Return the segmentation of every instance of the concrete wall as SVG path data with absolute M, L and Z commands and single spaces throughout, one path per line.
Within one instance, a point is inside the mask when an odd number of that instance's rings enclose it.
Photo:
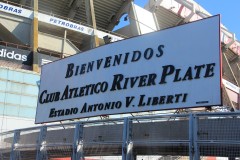
M 42 48 L 58 52 L 62 53 L 66 53 L 68 55 L 72 55 L 77 53 L 81 51 L 73 44 L 68 40 L 64 40 L 64 38 L 59 37 L 48 34 L 43 33 L 39 33 L 39 37 L 38 35 L 39 41 L 39 47 Z
M 133 36 L 131 30 L 131 26 L 129 25 L 124 27 L 123 27 L 115 31 L 116 33 L 127 36 L 128 37 L 132 37 Z
M 22 42 L 22 44 L 26 44 L 30 45 L 31 43 L 31 29 L 32 31 L 31 24 L 31 20 L 29 19 L 17 16 L 8 14 L 1 12 L 0 17 L 0 22 L 3 26 L 9 30 L 9 32 L 13 34 L 18 40 Z

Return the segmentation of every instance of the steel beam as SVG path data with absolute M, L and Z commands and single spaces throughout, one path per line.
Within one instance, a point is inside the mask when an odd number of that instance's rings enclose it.
M 229 100 L 230 107 L 232 107 L 235 111 L 236 109 L 233 103 L 228 94 L 227 89 L 225 85 L 223 85 L 222 89 L 223 87 L 223 92 L 226 94 L 227 98 L 228 102 Z
M 118 24 L 119 21 L 123 14 L 128 12 L 130 3 L 132 0 L 126 0 L 118 11 L 115 15 L 112 15 L 113 17 L 114 18 L 110 17 L 109 22 L 110 22 L 107 28 L 107 30 L 112 31 L 116 24 Z
M 87 19 L 87 23 L 92 26 L 93 26 L 93 30 L 94 28 L 93 34 L 91 38 L 91 48 L 94 48 L 99 46 L 99 42 L 97 34 L 97 27 L 96 23 L 95 14 L 93 0 L 85 0 L 85 6 Z
M 76 0 L 72 3 L 71 4 L 71 8 L 68 14 L 68 18 L 73 19 L 76 13 L 76 10 L 79 9 L 83 1 L 84 0 Z
M 234 33 L 227 31 L 231 34 L 232 38 L 231 41 L 225 45 L 225 49 L 226 47 L 228 49 L 236 40 L 235 33 Z
M 155 13 L 151 13 L 153 14 L 154 21 L 156 25 L 157 30 L 160 30 L 161 29 L 158 22 L 157 18 Z
M 156 9 L 160 6 L 163 1 L 164 0 L 149 0 L 147 4 L 146 5 L 146 9 L 149 11 L 153 13 L 155 13 Z
M 239 86 L 238 81 L 233 71 L 228 59 L 227 58 L 227 57 L 224 51 L 222 53 L 225 60 L 226 61 L 228 66 L 235 81 L 237 85 L 238 86 Z
M 64 37 L 62 41 L 62 58 L 65 52 L 65 47 L 67 39 L 67 30 L 65 28 L 64 33 Z
M 193 10 L 193 4 L 195 4 L 191 2 L 186 0 L 174 0 L 180 4 L 184 5 L 184 6 L 190 10 L 194 11 Z M 205 18 L 210 16 L 212 15 L 209 15 L 200 11 L 199 8 L 198 10 L 196 6 L 195 10 L 196 8 L 195 13 L 198 14 L 200 17 Z

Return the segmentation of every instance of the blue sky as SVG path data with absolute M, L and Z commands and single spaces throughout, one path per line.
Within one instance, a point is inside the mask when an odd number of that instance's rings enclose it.
M 134 3 L 140 6 L 144 7 L 144 5 L 149 1 L 147 0 L 134 0 Z
M 194 0 L 198 3 L 205 9 L 210 13 L 213 15 L 220 14 L 221 16 L 221 22 L 224 26 L 228 28 L 229 31 L 235 33 L 237 39 L 240 40 L 240 8 L 239 10 L 240 4 L 240 0 Z M 144 5 L 149 1 L 147 0 L 134 0 L 135 4 L 144 7 Z
M 213 15 L 220 14 L 221 16 L 221 22 L 224 26 L 228 28 L 229 31 L 235 33 L 237 39 L 239 40 L 240 36 L 240 9 L 239 11 L 240 4 L 240 0 L 210 0 L 212 1 L 206 0 L 194 0 L 198 3 L 205 9 L 210 13 Z

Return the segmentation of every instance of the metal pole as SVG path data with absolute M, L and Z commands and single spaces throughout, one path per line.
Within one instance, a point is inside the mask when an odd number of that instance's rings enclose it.
M 194 119 L 192 114 L 190 114 L 189 117 L 189 160 L 194 160 L 193 157 L 194 153 L 194 149 L 193 134 L 193 127 L 194 129 L 193 124 Z
M 20 139 L 20 131 L 19 130 L 15 130 L 14 132 L 14 136 L 10 155 L 10 160 L 13 160 L 20 159 L 20 154 L 18 150 L 17 152 L 17 146 Z
M 194 150 L 194 160 L 200 160 L 199 150 L 198 145 L 198 141 L 197 143 L 198 139 L 198 117 L 194 115 L 193 116 L 193 136 Z
M 122 151 L 122 160 L 130 160 L 134 157 L 132 155 L 134 154 L 132 153 L 133 149 L 132 134 L 132 121 L 128 118 L 124 118 L 123 136 Z
M 39 135 L 38 142 L 37 153 L 36 160 L 45 160 L 49 159 L 47 157 L 46 142 L 45 139 L 46 141 L 47 131 L 47 126 L 42 126 L 44 127 L 41 127 Z
M 74 140 L 73 149 L 72 160 L 77 160 L 84 159 L 83 144 L 83 125 L 81 123 L 77 123 L 75 126 Z
M 128 118 L 124 118 L 123 134 L 122 143 L 122 160 L 126 160 L 127 146 L 127 133 L 128 125 L 127 127 L 128 123 Z
M 64 33 L 64 37 L 62 43 L 62 57 L 61 58 L 65 57 L 63 56 L 65 52 L 65 48 L 67 36 L 67 30 L 65 28 Z

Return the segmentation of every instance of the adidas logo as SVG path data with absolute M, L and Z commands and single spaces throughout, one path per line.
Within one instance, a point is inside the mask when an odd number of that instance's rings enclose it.
M 9 51 L 8 53 L 6 49 L 1 49 L 0 52 L 0 57 L 11 59 L 25 62 L 26 60 L 27 62 L 27 55 L 24 55 L 20 54 L 14 52 L 16 51 Z

